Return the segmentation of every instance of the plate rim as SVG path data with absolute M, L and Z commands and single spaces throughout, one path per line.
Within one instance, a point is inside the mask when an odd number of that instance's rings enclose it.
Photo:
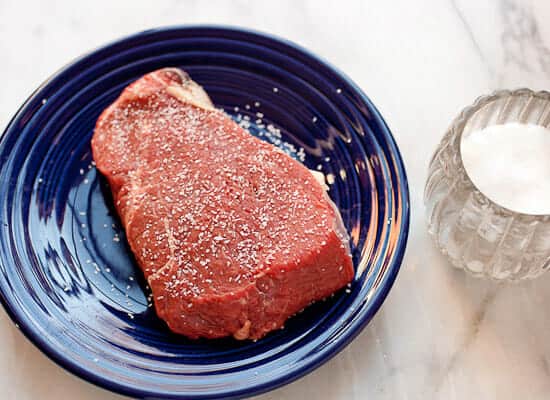
M 34 330 L 20 321 L 27 319 L 21 316 L 23 310 L 15 306 L 8 300 L 0 286 L 0 301 L 9 317 L 26 338 L 51 360 L 64 369 L 81 379 L 107 390 L 127 396 L 143 398 L 178 399 L 240 398 L 264 393 L 295 381 L 327 362 L 346 347 L 365 327 L 378 311 L 393 285 L 403 262 L 410 230 L 410 197 L 408 181 L 403 158 L 391 131 L 384 119 L 372 101 L 351 78 L 331 63 L 302 46 L 290 40 L 268 32 L 227 24 L 182 24 L 180 25 L 170 25 L 144 30 L 117 38 L 90 50 L 66 63 L 41 83 L 27 98 L 9 121 L 0 136 L 0 146 L 4 145 L 8 132 L 15 128 L 15 123 L 28 106 L 45 87 L 78 62 L 98 52 L 142 36 L 170 31 L 195 30 L 220 30 L 253 35 L 283 44 L 326 67 L 351 87 L 365 105 L 381 129 L 392 154 L 397 178 L 399 182 L 398 190 L 402 201 L 395 203 L 402 207 L 400 234 L 397 241 L 395 253 L 379 290 L 375 292 L 370 305 L 365 314 L 347 329 L 338 340 L 327 345 L 324 351 L 312 356 L 310 362 L 300 368 L 291 370 L 267 381 L 242 389 L 226 390 L 217 394 L 184 394 L 174 397 L 173 393 L 143 390 L 118 383 L 92 372 L 59 353 L 48 345 L 48 341 L 43 338 Z M 6 162 L 0 161 L 0 170 Z

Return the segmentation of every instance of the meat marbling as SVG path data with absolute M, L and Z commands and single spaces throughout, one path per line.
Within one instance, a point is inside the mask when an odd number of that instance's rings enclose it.
M 152 290 L 156 312 L 173 331 L 191 338 L 216 338 L 233 335 L 237 339 L 258 339 L 271 331 L 282 327 L 286 319 L 316 300 L 323 299 L 350 282 L 354 274 L 348 246 L 348 239 L 337 211 L 309 170 L 273 146 L 250 135 L 221 110 L 215 109 L 204 90 L 179 69 L 165 68 L 146 75 L 127 87 L 116 101 L 102 113 L 97 122 L 92 141 L 93 154 L 97 167 L 108 180 L 130 246 Z

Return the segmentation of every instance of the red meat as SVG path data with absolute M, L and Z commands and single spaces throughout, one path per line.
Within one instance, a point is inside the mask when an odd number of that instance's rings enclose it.
M 146 75 L 126 88 L 115 102 L 102 113 L 97 122 L 92 141 L 93 154 L 97 167 L 107 178 L 131 248 L 152 290 L 156 312 L 173 331 L 191 338 L 216 338 L 233 335 L 237 339 L 256 339 L 283 326 L 285 320 L 312 302 L 326 297 L 350 282 L 354 274 L 348 246 L 348 239 L 337 211 L 309 170 L 273 146 L 254 137 L 235 123 L 223 112 L 214 108 L 205 92 L 182 71 L 177 69 L 162 69 Z

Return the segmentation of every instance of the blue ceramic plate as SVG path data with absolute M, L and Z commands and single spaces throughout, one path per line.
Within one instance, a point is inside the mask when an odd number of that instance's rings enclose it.
M 408 189 L 403 164 L 391 133 L 373 104 L 352 81 L 307 51 L 291 43 L 255 32 L 219 27 L 176 27 L 143 32 L 115 42 L 75 61 L 44 83 L 26 102 L 8 126 L 0 142 L 1 220 L 0 288 L 2 304 L 27 337 L 56 362 L 81 377 L 106 388 L 135 397 L 196 399 L 245 396 L 263 392 L 298 378 L 328 360 L 354 338 L 376 313 L 397 275 L 405 248 L 409 221 Z M 250 120 L 252 132 L 283 146 L 311 168 L 324 171 L 330 183 L 330 194 L 340 210 L 352 238 L 356 277 L 350 288 L 312 306 L 287 322 L 286 328 L 256 342 L 227 340 L 193 341 L 171 333 L 148 305 L 146 288 L 130 252 L 112 206 L 108 188 L 91 163 L 90 140 L 97 117 L 127 85 L 149 71 L 168 66 L 182 67 L 209 93 L 215 103 L 237 119 Z M 265 135 L 268 124 L 275 135 Z

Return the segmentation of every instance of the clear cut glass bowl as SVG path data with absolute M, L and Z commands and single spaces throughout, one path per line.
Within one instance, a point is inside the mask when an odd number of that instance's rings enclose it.
M 538 276 L 550 267 L 550 215 L 534 215 L 515 212 L 499 205 L 483 194 L 472 182 L 463 165 L 461 154 L 461 140 L 474 131 L 493 125 L 515 122 L 550 127 L 550 92 L 533 92 L 527 88 L 513 91 L 498 91 L 490 95 L 479 98 L 474 104 L 464 109 L 453 122 L 437 148 L 430 163 L 424 196 L 429 230 L 442 252 L 448 256 L 454 266 L 465 270 L 477 276 L 513 281 Z

